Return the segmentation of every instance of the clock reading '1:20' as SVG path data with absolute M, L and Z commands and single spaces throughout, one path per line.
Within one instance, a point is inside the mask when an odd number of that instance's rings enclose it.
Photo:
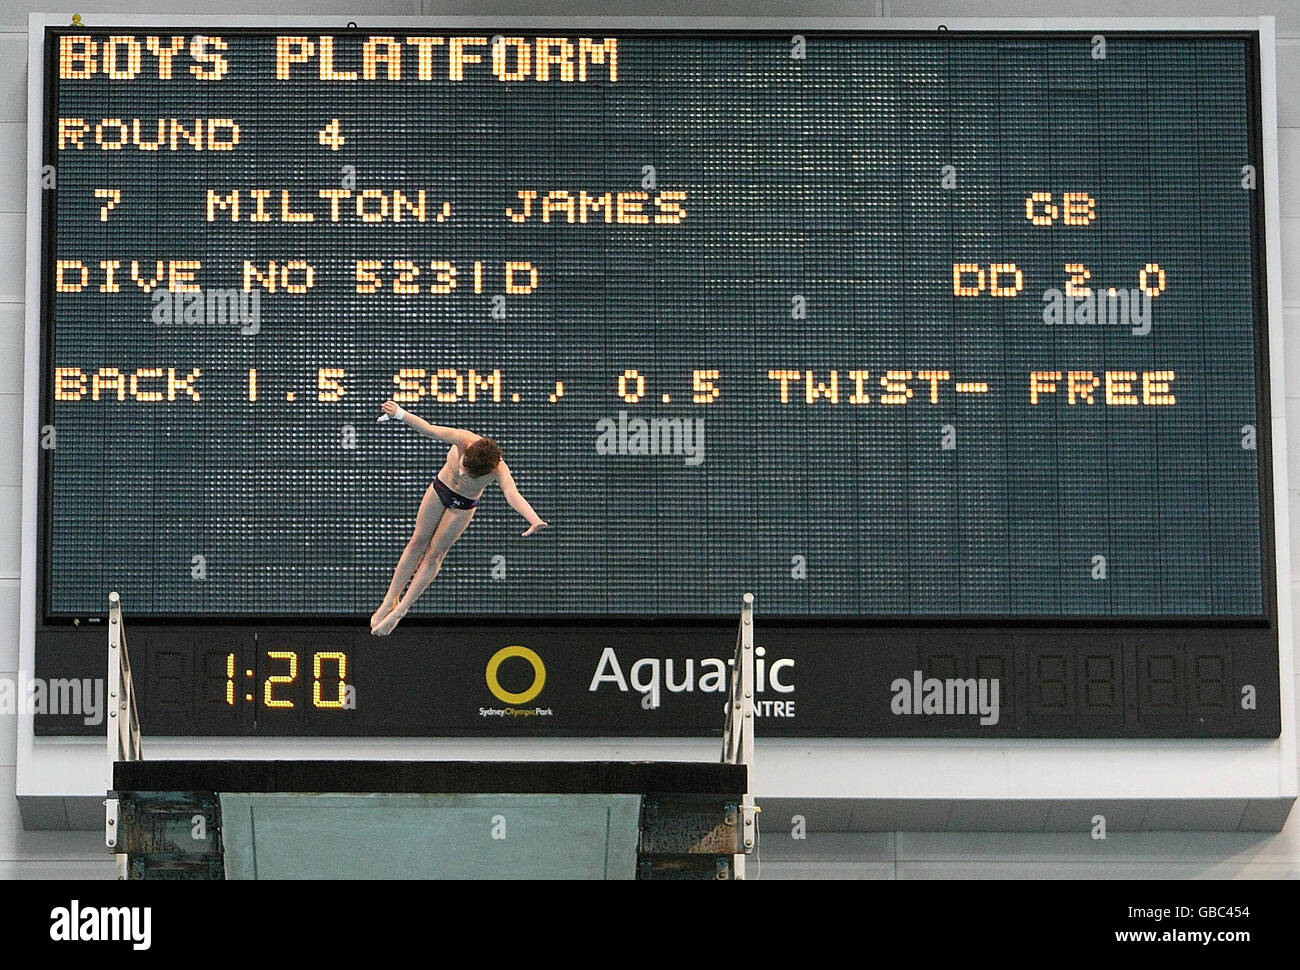
M 312 653 L 310 666 L 312 679 L 311 700 L 313 708 L 342 710 L 355 708 L 355 696 L 353 686 L 347 682 L 349 661 L 345 653 L 336 650 Z M 266 653 L 268 672 L 274 666 L 280 668 L 278 672 L 269 672 L 262 682 L 260 694 L 262 706 L 269 710 L 283 710 L 296 708 L 295 701 L 281 694 L 297 682 L 302 672 L 298 652 L 275 649 Z M 258 697 L 255 670 L 245 667 L 240 678 L 236 654 L 230 652 L 225 659 L 225 703 L 232 707 L 242 703 L 254 703 Z M 241 678 L 248 686 L 240 689 Z

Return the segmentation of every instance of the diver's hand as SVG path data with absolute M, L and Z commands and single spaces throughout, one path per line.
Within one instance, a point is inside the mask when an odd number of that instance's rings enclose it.
M 391 419 L 404 422 L 407 415 L 407 412 L 390 399 L 384 402 L 381 406 L 382 415 L 377 421 L 382 422 Z

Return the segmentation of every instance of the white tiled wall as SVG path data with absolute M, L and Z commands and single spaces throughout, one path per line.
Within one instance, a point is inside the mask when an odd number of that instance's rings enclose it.
M 835 820 L 814 821 L 804 839 L 792 839 L 788 819 L 764 817 L 760 853 L 762 878 L 1300 878 L 1300 813 L 1296 811 L 1281 834 L 1268 836 L 1244 833 L 1113 833 L 1103 842 L 1085 834 L 853 833 L 822 831 Z M 1274 15 L 1277 19 L 1278 114 L 1286 341 L 1287 413 L 1293 433 L 1288 480 L 1300 486 L 1300 0 L 960 0 L 806 0 L 793 4 L 780 0 L 662 0 L 648 5 L 642 0 L 368 0 L 363 6 L 335 0 L 280 0 L 274 12 L 280 16 L 355 16 L 482 15 L 743 16 L 932 17 L 948 14 L 965 17 L 1161 17 Z M 24 190 L 28 12 L 51 5 L 0 0 L 0 433 L 0 455 L 16 455 L 21 411 L 25 216 Z M 20 825 L 15 793 L 15 728 L 12 718 L 0 718 L 0 877 L 53 878 L 113 878 L 113 865 L 103 851 L 102 832 L 25 832 Z M 0 675 L 17 676 L 20 493 L 16 463 L 0 461 Z M 177 14 L 265 14 L 264 0 L 171 0 L 165 8 Z M 127 0 L 78 0 L 74 8 L 93 24 L 103 12 L 156 13 L 156 4 Z M 1300 548 L 1293 540 L 1291 594 L 1300 614 Z M 1291 492 L 1292 521 L 1300 524 L 1300 487 Z

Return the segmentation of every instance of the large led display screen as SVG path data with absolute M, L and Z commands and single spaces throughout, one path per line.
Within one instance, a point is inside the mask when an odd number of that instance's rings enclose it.
M 1276 650 L 1268 425 L 1257 43 L 1247 34 L 522 30 L 56 29 L 47 34 L 43 299 L 40 614 L 50 624 L 99 613 L 116 589 L 135 619 L 359 623 L 377 607 L 449 446 L 379 417 L 387 399 L 431 423 L 495 438 L 522 493 L 550 527 L 534 535 L 494 486 L 410 618 L 434 623 L 635 622 L 670 616 L 726 626 L 743 591 L 756 593 L 761 619 L 869 630 L 881 623 L 994 624 L 1251 624 Z M 235 695 L 245 660 L 209 671 Z M 1235 699 L 1232 660 L 1211 669 Z M 1108 676 L 1142 678 L 1114 656 Z

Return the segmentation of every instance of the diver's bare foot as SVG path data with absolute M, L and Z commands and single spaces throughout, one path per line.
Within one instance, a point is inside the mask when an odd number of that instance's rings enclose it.
M 394 607 L 377 625 L 372 628 L 372 634 L 376 636 L 386 636 L 391 632 L 405 615 L 405 611 L 399 607 Z
M 372 616 L 370 620 L 370 626 L 373 631 L 377 625 L 385 615 L 391 611 L 396 604 L 396 599 L 385 599 Z

